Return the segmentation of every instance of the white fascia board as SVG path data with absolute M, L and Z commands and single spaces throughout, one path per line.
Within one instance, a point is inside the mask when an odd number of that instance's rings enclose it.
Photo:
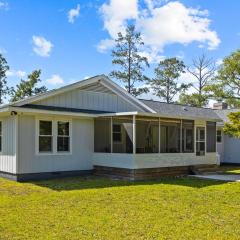
M 110 113 L 98 114 L 97 117 L 107 117 L 122 116 L 136 115 L 139 113 L 137 112 L 119 112 L 117 113 Z
M 18 107 L 9 107 L 8 110 L 8 112 L 10 112 L 14 111 L 19 113 L 40 114 L 57 115 L 67 116 L 78 117 L 83 117 L 94 118 L 98 116 L 97 114 L 78 113 L 73 112 L 59 111 L 44 110 L 38 109 L 25 108 L 19 107 Z
M 48 91 L 50 92 L 45 93 L 22 100 L 19 101 L 7 106 L 14 106 L 16 107 L 21 106 L 25 104 L 33 103 L 40 100 L 55 96 L 56 95 L 69 91 L 97 82 L 101 82 L 101 84 L 113 91 L 116 94 L 121 97 L 126 101 L 135 106 L 139 109 L 141 109 L 140 107 L 152 113 L 156 113 L 155 111 L 134 97 L 119 86 L 108 78 L 107 76 L 103 75 L 99 75 L 76 83 L 54 90 Z
M 220 119 L 216 119 L 202 118 L 184 117 L 176 116 L 172 115 L 172 116 L 162 114 L 154 113 L 135 112 L 134 112 L 120 112 L 116 113 L 112 113 L 102 114 L 98 114 L 97 117 L 105 117 L 122 116 L 133 115 L 150 117 L 163 118 L 172 118 L 179 119 L 194 120 L 211 121 L 221 122 L 220 121 Z
M 172 116 L 156 113 L 155 114 L 149 113 L 138 113 L 138 115 L 143 116 L 157 117 L 162 118 L 160 117 L 165 118 L 173 118 L 177 119 L 196 120 L 211 121 L 221 122 L 221 119 L 215 119 L 209 118 L 205 117 L 207 118 L 190 117 L 186 116 L 186 117 L 171 115 Z
M 44 99 L 60 94 L 74 89 L 77 88 L 94 83 L 100 80 L 101 80 L 102 76 L 95 76 L 97 77 L 88 78 L 90 79 L 79 81 L 81 82 L 74 83 L 70 85 L 65 86 L 61 88 L 49 91 L 49 92 L 38 95 L 31 97 L 26 98 L 28 99 L 21 100 L 12 104 L 11 106 L 22 106 L 22 105 L 31 103 Z

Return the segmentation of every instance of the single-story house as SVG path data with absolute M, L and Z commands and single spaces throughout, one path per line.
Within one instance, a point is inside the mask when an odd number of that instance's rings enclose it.
M 225 134 L 224 135 L 223 129 L 224 123 L 229 121 L 228 116 L 229 113 L 234 112 L 239 112 L 240 110 L 240 109 L 228 109 L 228 105 L 225 103 L 218 103 L 214 104 L 213 108 L 217 114 L 222 120 L 222 122 L 218 122 L 217 125 L 217 151 L 220 157 L 221 164 L 235 164 L 240 165 L 240 139 L 238 138 L 231 137 Z
M 168 104 L 150 100 L 142 100 L 134 97 L 104 75 L 99 75 L 94 77 L 54 90 L 5 105 L 0 107 L 0 175 L 19 181 L 59 176 L 89 174 L 93 172 L 100 175 L 109 175 L 134 179 L 156 178 L 162 176 L 186 174 L 193 169 L 201 169 L 214 167 L 218 162 L 216 150 L 216 122 L 221 121 L 220 117 L 212 109 L 191 107 L 174 104 Z

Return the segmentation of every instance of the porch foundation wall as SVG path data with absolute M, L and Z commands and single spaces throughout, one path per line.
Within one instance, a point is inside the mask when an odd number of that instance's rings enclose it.
M 185 176 L 192 173 L 193 169 L 195 171 L 200 171 L 202 172 L 207 171 L 216 170 L 217 166 L 218 165 L 212 164 L 199 164 L 201 165 L 187 166 L 166 167 L 156 168 L 132 169 L 118 168 L 102 166 L 94 166 L 94 174 L 98 176 L 104 176 L 114 178 L 130 180 L 151 180 L 164 178 L 169 177 L 178 177 Z

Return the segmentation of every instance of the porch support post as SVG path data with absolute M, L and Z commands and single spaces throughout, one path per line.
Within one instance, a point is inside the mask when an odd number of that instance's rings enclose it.
M 136 154 L 136 117 L 137 116 L 133 115 L 133 154 Z
M 158 118 L 159 131 L 158 132 L 159 135 L 158 140 L 159 143 L 158 146 L 159 144 L 158 148 L 159 146 L 158 153 L 162 152 L 161 151 L 160 149 L 161 145 L 161 127 L 160 118 Z
M 113 127 L 113 120 L 111 116 L 110 126 L 111 124 L 110 129 L 110 134 L 111 148 L 111 154 L 113 151 L 113 135 L 112 131 Z
M 182 132 L 182 120 L 181 118 L 180 129 L 180 153 L 182 153 L 182 136 L 183 138 L 182 134 L 183 130 Z

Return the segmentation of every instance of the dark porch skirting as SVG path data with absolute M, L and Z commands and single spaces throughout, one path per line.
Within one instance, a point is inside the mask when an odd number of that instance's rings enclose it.
M 67 171 L 49 172 L 31 173 L 19 174 L 15 174 L 3 172 L 0 172 L 0 177 L 6 178 L 10 180 L 21 182 L 24 182 L 38 180 L 43 180 L 59 178 L 67 177 L 80 176 L 92 175 L 93 171 L 91 170 L 77 170 L 75 171 Z
M 139 180 L 158 179 L 166 177 L 171 177 L 186 176 L 186 175 L 198 173 L 203 172 L 207 172 L 216 170 L 218 166 L 214 164 L 209 165 L 203 164 L 202 165 L 186 166 L 167 167 L 155 168 L 134 169 L 118 168 L 103 166 L 94 166 L 94 174 L 98 176 L 106 176 L 114 178 L 133 180 Z

